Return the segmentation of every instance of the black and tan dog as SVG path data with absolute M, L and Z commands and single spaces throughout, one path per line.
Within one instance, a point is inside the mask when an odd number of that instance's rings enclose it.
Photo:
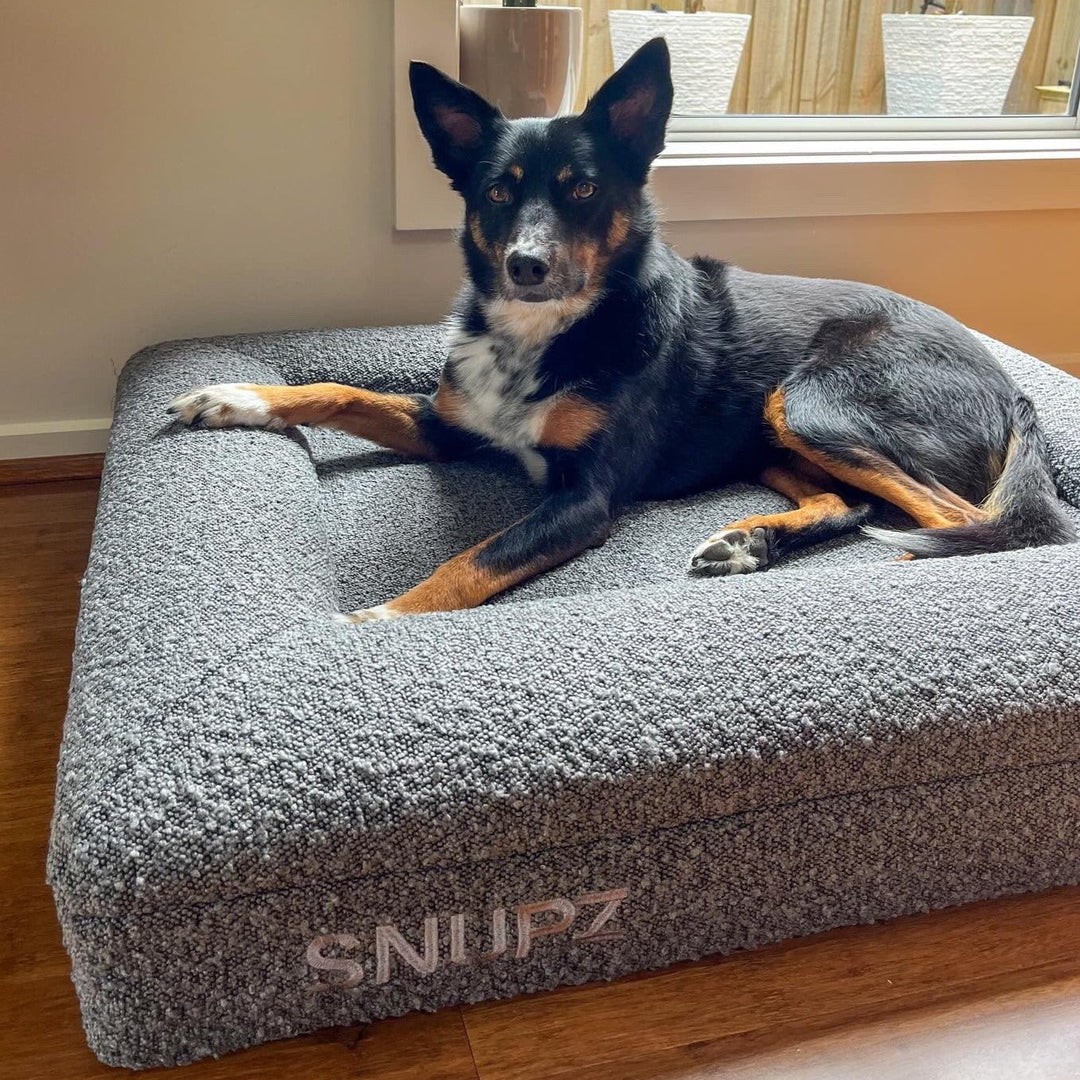
M 437 165 L 465 200 L 464 253 L 468 276 L 450 320 L 448 361 L 435 396 L 394 396 L 336 384 L 297 386 L 220 385 L 196 390 L 175 400 L 170 410 L 190 424 L 266 426 L 317 425 L 343 429 L 409 455 L 446 460 L 492 445 L 518 456 L 548 495 L 530 515 L 458 556 L 402 596 L 347 618 L 358 621 L 469 607 L 605 541 L 619 511 L 634 500 L 677 496 L 737 480 L 758 479 L 797 504 L 792 511 L 737 521 L 702 543 L 690 558 L 690 572 L 723 575 L 763 569 L 797 548 L 858 528 L 869 514 L 867 494 L 905 510 L 919 528 L 909 532 L 870 531 L 915 557 L 967 554 L 1073 541 L 1076 532 L 1059 508 L 1032 405 L 967 329 L 934 308 L 868 284 L 753 274 L 708 258 L 685 260 L 660 241 L 646 184 L 651 163 L 662 147 L 673 95 L 667 47 L 659 38 L 643 47 L 601 88 L 580 117 L 508 121 L 481 97 L 428 65 L 413 63 L 410 75 L 416 113 Z

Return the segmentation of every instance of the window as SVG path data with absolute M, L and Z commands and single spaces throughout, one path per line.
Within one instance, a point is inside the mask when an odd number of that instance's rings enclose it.
M 852 118 L 903 117 L 909 130 L 915 117 L 994 118 L 999 128 L 1053 129 L 1045 120 L 1019 125 L 1016 118 L 1074 115 L 1071 91 L 1080 40 L 1080 0 L 677 0 L 539 0 L 539 6 L 579 6 L 584 10 L 584 59 L 578 106 L 635 47 L 662 33 L 671 45 L 676 89 L 674 133 L 744 131 L 753 126 L 735 117 L 831 117 L 833 128 L 851 127 Z

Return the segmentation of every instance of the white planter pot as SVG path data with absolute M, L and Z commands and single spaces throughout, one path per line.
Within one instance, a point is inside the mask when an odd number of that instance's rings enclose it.
M 460 78 L 511 118 L 530 116 L 548 117 L 570 113 L 573 109 L 580 79 L 583 38 L 583 11 L 577 7 L 507 8 L 498 5 L 470 5 L 461 6 L 459 13 Z
M 673 112 L 678 115 L 713 115 L 726 113 L 751 20 L 751 15 L 707 12 L 692 14 L 613 9 L 609 14 L 610 35 L 615 65 L 619 66 L 638 48 L 652 38 L 663 36 L 669 45 L 674 91 Z
M 1034 20 L 1027 16 L 920 15 L 886 14 L 882 16 L 885 63 L 887 111 L 890 115 L 923 116 L 1000 116 Z

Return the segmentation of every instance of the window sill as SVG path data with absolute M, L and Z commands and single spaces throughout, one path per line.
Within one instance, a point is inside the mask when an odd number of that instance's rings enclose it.
M 1080 140 L 1059 137 L 1051 139 L 901 139 L 670 143 L 653 169 L 653 187 L 666 220 L 681 221 L 834 216 L 850 216 L 1080 208 Z

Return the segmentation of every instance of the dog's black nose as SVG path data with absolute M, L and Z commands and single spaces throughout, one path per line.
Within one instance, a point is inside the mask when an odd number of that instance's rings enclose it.
M 536 285 L 542 283 L 546 277 L 550 268 L 548 264 L 538 257 L 513 252 L 507 259 L 507 270 L 512 281 L 516 284 L 522 286 Z

